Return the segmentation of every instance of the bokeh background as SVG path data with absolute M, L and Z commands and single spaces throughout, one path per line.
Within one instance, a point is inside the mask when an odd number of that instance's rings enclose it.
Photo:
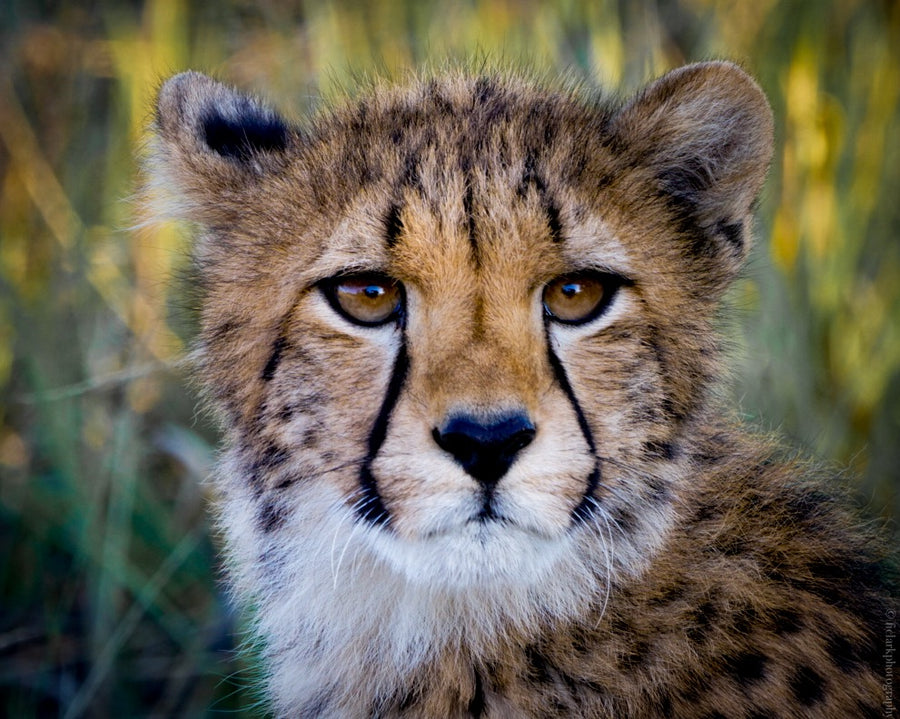
M 759 214 L 759 237 L 749 269 L 732 294 L 733 318 L 727 325 L 735 358 L 733 398 L 747 420 L 781 432 L 819 457 L 847 470 L 862 501 L 879 520 L 900 514 L 900 7 L 890 0 L 733 1 L 701 0 L 576 1 L 478 0 L 344 2 L 137 0 L 0 0 L 0 715 L 14 717 L 259 716 L 251 662 L 234 651 L 242 630 L 222 591 L 203 485 L 215 453 L 216 435 L 185 381 L 182 358 L 191 335 L 192 309 L 175 282 L 190 250 L 181 227 L 163 226 L 133 230 L 140 155 L 160 79 L 189 66 L 259 91 L 296 118 L 378 68 L 393 73 L 443 58 L 487 55 L 627 90 L 683 62 L 719 56 L 738 60 L 759 78 L 775 109 L 778 148 Z

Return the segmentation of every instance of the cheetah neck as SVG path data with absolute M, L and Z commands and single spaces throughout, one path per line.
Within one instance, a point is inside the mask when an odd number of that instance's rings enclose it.
M 672 522 L 671 507 L 649 513 L 626 533 L 599 513 L 597 521 L 578 527 L 559 540 L 555 560 L 529 576 L 458 586 L 418 581 L 399 571 L 375 548 L 385 540 L 384 530 L 360 524 L 337 492 L 326 486 L 303 488 L 303 513 L 293 518 L 293 531 L 273 537 L 262 536 L 248 508 L 253 502 L 250 491 L 235 472 L 220 506 L 231 562 L 232 579 L 237 596 L 253 598 L 257 633 L 264 638 L 270 669 L 270 691 L 285 713 L 300 715 L 325 696 L 346 715 L 365 715 L 375 703 L 391 701 L 409 678 L 428 673 L 452 656 L 454 667 L 485 661 L 511 642 L 524 645 L 556 626 L 579 624 L 595 626 L 601 620 L 613 583 L 641 573 Z M 230 462 L 225 459 L 222 475 L 229 475 Z

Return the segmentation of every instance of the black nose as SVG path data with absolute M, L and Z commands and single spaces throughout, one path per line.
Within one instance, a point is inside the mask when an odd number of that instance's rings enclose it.
M 465 415 L 451 417 L 441 428 L 435 428 L 432 433 L 435 441 L 443 449 L 452 455 L 465 471 L 480 483 L 490 488 L 505 474 L 514 461 L 518 452 L 531 443 L 535 435 L 535 427 L 524 414 L 516 413 L 485 422 Z

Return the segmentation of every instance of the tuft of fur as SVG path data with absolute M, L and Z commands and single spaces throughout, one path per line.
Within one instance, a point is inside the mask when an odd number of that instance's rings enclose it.
M 756 83 L 734 64 L 714 61 L 675 69 L 623 104 L 534 83 L 511 74 L 453 71 L 372 90 L 297 127 L 260 101 L 194 72 L 167 81 L 159 94 L 150 176 L 154 213 L 196 222 L 202 305 L 196 371 L 223 426 L 225 447 L 216 475 L 217 511 L 235 595 L 250 608 L 265 652 L 267 692 L 279 717 L 835 717 L 884 715 L 884 627 L 896 597 L 883 546 L 862 526 L 825 472 L 738 425 L 713 397 L 722 372 L 714 323 L 721 296 L 748 256 L 753 207 L 771 158 L 773 123 L 768 103 Z M 383 323 L 357 322 L 328 292 L 345 278 L 384 278 L 399 289 L 400 308 Z M 603 304 L 572 322 L 554 315 L 547 289 L 569 280 L 568 292 L 586 277 L 602 285 Z M 504 467 L 488 476 L 473 468 L 472 442 Z

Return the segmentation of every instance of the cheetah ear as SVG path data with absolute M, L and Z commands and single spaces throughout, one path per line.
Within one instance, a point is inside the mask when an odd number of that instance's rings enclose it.
M 773 118 L 767 99 L 755 81 L 736 65 L 726 62 L 708 62 L 690 65 L 674 70 L 648 86 L 627 104 L 612 120 L 613 142 L 627 153 L 634 164 L 649 169 L 659 189 L 699 233 L 693 248 L 698 254 L 716 259 L 728 278 L 736 272 L 747 253 L 751 210 L 760 191 L 772 156 Z
M 161 196 L 165 196 L 163 214 L 200 221 L 215 221 L 218 215 L 216 207 L 222 208 L 228 199 L 236 199 L 247 186 L 258 182 L 262 176 L 283 167 L 289 150 L 297 142 L 298 134 L 275 112 L 257 100 L 196 72 L 184 72 L 167 80 L 159 92 L 156 109 L 155 136 L 149 166 L 151 183 Z

